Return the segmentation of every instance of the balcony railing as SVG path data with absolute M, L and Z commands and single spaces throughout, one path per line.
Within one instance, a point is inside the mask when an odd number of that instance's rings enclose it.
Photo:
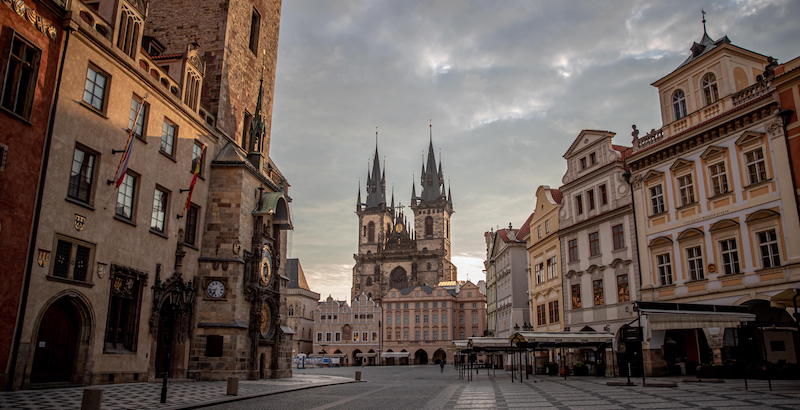
M 761 81 L 754 84 L 737 92 L 732 95 L 733 106 L 735 107 L 748 102 L 772 91 L 773 89 L 769 83 L 765 81 Z

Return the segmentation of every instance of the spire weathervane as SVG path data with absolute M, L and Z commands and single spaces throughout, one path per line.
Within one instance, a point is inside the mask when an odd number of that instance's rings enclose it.
M 704 34 L 707 34 L 706 27 L 706 19 L 705 17 L 706 13 L 703 8 L 702 10 L 701 8 L 702 21 L 704 32 Z

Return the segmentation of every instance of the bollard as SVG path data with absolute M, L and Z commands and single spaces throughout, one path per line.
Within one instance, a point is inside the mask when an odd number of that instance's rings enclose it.
M 85 388 L 83 391 L 83 395 L 82 399 L 81 410 L 97 410 L 101 409 L 102 397 L 102 389 L 96 388 Z
M 361 381 L 362 372 L 360 371 L 356 371 L 355 374 L 355 380 L 357 381 Z
M 239 380 L 238 377 L 228 377 L 227 380 L 227 390 L 226 395 L 234 396 L 238 395 L 238 384 Z

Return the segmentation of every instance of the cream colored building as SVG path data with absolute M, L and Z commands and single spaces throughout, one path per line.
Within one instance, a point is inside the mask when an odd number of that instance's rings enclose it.
M 562 196 L 561 191 L 547 186 L 538 186 L 536 193 L 536 200 L 534 213 L 529 221 L 529 232 L 527 240 L 527 249 L 529 256 L 529 288 L 530 323 L 535 331 L 560 331 L 564 329 L 563 310 L 564 304 L 562 280 L 560 243 L 558 235 L 559 223 L 558 217 Z
M 691 372 L 697 363 L 720 363 L 725 359 L 738 359 L 729 354 L 735 339 L 735 327 L 747 322 L 761 326 L 778 326 L 773 330 L 753 331 L 757 344 L 751 348 L 763 350 L 769 362 L 795 362 L 793 331 L 779 328 L 792 320 L 780 309 L 769 308 L 770 297 L 800 284 L 800 231 L 783 124 L 778 114 L 780 103 L 770 83 L 772 64 L 767 56 L 736 46 L 726 37 L 714 41 L 704 32 L 701 40 L 692 46 L 690 56 L 678 67 L 652 84 L 658 89 L 663 126 L 643 136 L 634 131 L 633 152 L 627 161 L 632 171 L 641 264 L 641 300 L 646 301 L 687 303 L 675 308 L 675 312 L 656 312 L 640 309 L 645 332 L 646 369 L 652 374 L 676 373 L 682 364 Z
M 365 294 L 361 294 L 354 298 L 350 307 L 345 301 L 337 301 L 330 296 L 324 301 L 319 302 L 314 312 L 314 334 L 313 351 L 315 356 L 332 358 L 341 365 L 377 365 L 381 344 L 381 329 L 382 311 L 380 304 Z
M 295 332 L 292 341 L 292 356 L 296 357 L 298 353 L 313 354 L 314 322 L 314 313 L 320 299 L 320 294 L 312 291 L 305 276 L 302 266 L 297 258 L 286 259 L 285 275 L 290 279 L 285 291 L 287 302 L 287 324 Z
M 508 228 L 485 233 L 486 245 L 486 259 L 484 263 L 487 268 L 487 290 L 494 298 L 491 303 L 492 310 L 487 310 L 487 320 L 493 324 L 493 328 L 488 328 L 489 332 L 496 337 L 508 338 L 513 335 L 515 325 L 520 328 L 530 322 L 528 303 L 528 277 L 527 273 L 528 263 L 524 237 L 519 234 L 525 235 L 524 229 L 514 229 L 510 223 Z

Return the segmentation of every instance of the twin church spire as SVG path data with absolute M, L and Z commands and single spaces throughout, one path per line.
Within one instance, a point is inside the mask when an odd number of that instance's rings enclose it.
M 440 205 L 444 203 L 452 211 L 452 198 L 449 187 L 446 191 L 441 158 L 437 162 L 432 141 L 432 127 L 429 126 L 429 143 L 427 161 L 422 164 L 422 169 L 420 180 L 422 191 L 419 197 L 416 193 L 416 183 L 412 180 L 411 205 Z M 374 156 L 371 169 L 367 172 L 366 201 L 362 203 L 361 196 L 361 187 L 359 182 L 357 210 L 366 210 L 384 208 L 394 209 L 394 193 L 392 192 L 391 205 L 386 202 L 386 190 L 385 165 L 381 168 L 376 131 L 376 142 Z

